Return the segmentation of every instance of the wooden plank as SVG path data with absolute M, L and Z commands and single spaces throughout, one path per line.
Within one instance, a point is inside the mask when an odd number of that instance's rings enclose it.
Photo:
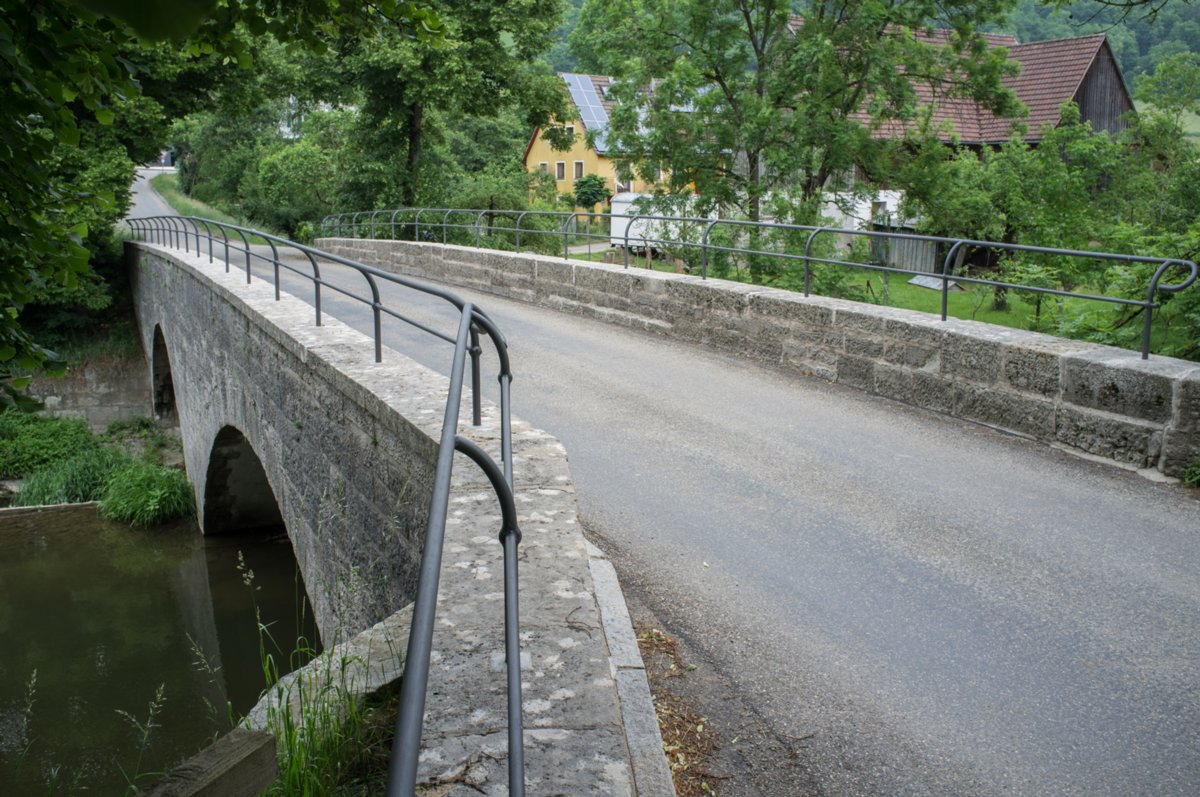
M 169 773 L 149 790 L 150 797 L 254 797 L 279 778 L 276 753 L 276 740 L 271 733 L 236 728 Z

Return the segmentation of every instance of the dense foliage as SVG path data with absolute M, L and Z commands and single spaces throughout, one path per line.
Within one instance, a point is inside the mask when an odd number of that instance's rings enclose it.
M 35 342 L 21 319 L 23 308 L 35 300 L 101 310 L 108 302 L 105 286 L 89 269 L 91 254 L 111 247 L 111 225 L 125 213 L 135 165 L 156 158 L 170 120 L 208 101 L 212 89 L 253 62 L 253 41 L 267 34 L 296 48 L 322 52 L 334 36 L 363 36 L 386 26 L 421 41 L 436 40 L 440 27 L 435 14 L 411 4 L 385 0 L 367 4 L 306 0 L 228 0 L 158 5 L 107 0 L 40 0 L 34 3 L 0 5 L 0 176 L 0 406 L 31 404 L 20 393 L 30 372 L 58 364 L 54 354 Z
M 92 435 L 83 421 L 48 418 L 10 410 L 0 413 L 0 478 L 24 478 L 22 487 L 13 500 L 15 507 L 99 501 L 105 517 L 135 525 L 152 525 L 192 515 L 195 511 L 191 487 L 184 471 L 152 461 L 153 453 L 149 451 L 139 458 L 105 445 Z M 153 422 L 146 421 L 143 427 L 149 431 Z
M 923 231 L 941 235 L 1073 249 L 1135 253 L 1142 256 L 1200 260 L 1200 150 L 1188 141 L 1181 124 L 1184 114 L 1200 111 L 1200 63 L 1186 53 L 1162 62 L 1156 77 L 1144 80 L 1138 95 L 1153 110 L 1141 113 L 1129 129 L 1116 136 L 1092 131 L 1073 105 L 1065 105 L 1060 125 L 1046 129 L 1040 146 L 1032 147 L 1017 137 L 996 150 L 929 150 L 903 167 L 901 181 L 906 186 L 905 211 Z M 1105 265 L 1073 258 L 1053 258 L 1002 252 L 995 266 L 1013 282 L 1052 289 L 1081 290 L 1143 300 L 1154 266 Z M 1141 308 L 1091 306 L 1070 313 L 1062 300 L 1055 300 L 1049 329 L 1064 335 L 1124 346 L 1136 345 L 1141 331 Z M 1200 290 L 1194 287 L 1177 295 L 1159 294 L 1163 305 L 1156 313 L 1160 327 L 1156 351 L 1179 357 L 1200 359 Z M 1033 327 L 1043 328 L 1043 296 L 1035 296 Z M 1181 281 L 1188 273 L 1181 268 L 1166 275 L 1165 284 Z M 1004 292 L 997 292 L 997 303 L 1004 303 Z
M 408 205 L 466 205 L 502 209 L 528 205 L 532 178 L 523 173 L 520 157 L 532 128 L 567 112 L 560 82 L 549 68 L 536 62 L 563 10 L 558 0 L 474 3 L 432 2 L 445 35 L 434 42 L 382 30 L 370 38 L 344 38 L 320 57 L 265 42 L 254 43 L 255 70 L 242 83 L 222 91 L 214 108 L 179 121 L 170 138 L 178 152 L 182 188 L 202 200 L 221 205 L 291 235 L 304 235 L 311 223 L 334 211 Z
M 84 422 L 76 419 L 44 419 L 10 410 L 0 413 L 0 478 L 7 479 L 22 478 L 52 463 L 69 459 L 75 455 L 99 447 Z

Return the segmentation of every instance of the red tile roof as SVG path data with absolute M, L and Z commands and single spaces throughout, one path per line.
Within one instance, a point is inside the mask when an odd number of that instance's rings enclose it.
M 1046 124 L 1057 124 L 1059 120 L 1059 108 L 1065 101 L 1078 99 L 1077 94 L 1106 41 L 1104 33 L 1086 36 L 1016 45 L 1010 48 L 1009 56 L 1023 66 L 1019 75 L 1005 78 L 1004 84 L 1013 91 L 1029 111 L 1025 121 L 1028 129 L 1024 136 L 1028 140 L 1040 139 L 1040 129 Z M 980 141 L 994 141 L 1006 139 L 1011 129 L 1011 121 L 985 112 L 981 114 L 979 137 Z
M 1009 58 L 1021 64 L 1020 74 L 1002 78 L 1003 85 L 1012 90 L 1028 110 L 1028 115 L 1020 119 L 998 116 L 972 100 L 954 96 L 953 82 L 938 87 L 926 82 L 913 81 L 919 106 L 932 110 L 932 123 L 944 126 L 939 136 L 947 142 L 953 138 L 965 144 L 999 143 L 1007 140 L 1018 121 L 1024 125 L 1023 139 L 1033 143 L 1041 139 L 1043 125 L 1058 123 L 1060 105 L 1070 100 L 1078 101 L 1078 94 L 1090 70 L 1106 45 L 1105 34 L 1100 34 L 1023 44 L 1008 36 L 989 34 L 988 39 L 994 46 L 1007 46 Z M 899 137 L 907 126 L 899 120 L 882 123 L 876 134 L 882 137 Z M 921 35 L 925 41 L 945 41 L 949 35 Z M 870 117 L 864 112 L 858 112 L 854 116 L 865 123 Z

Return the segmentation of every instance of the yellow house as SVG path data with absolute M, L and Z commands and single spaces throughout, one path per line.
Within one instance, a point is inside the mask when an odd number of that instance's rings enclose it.
M 641 193 L 652 191 L 654 184 L 630 175 L 624 166 L 620 171 L 610 158 L 606 144 L 607 126 L 612 103 L 606 96 L 611 81 L 610 77 L 569 73 L 558 73 L 565 83 L 577 112 L 576 118 L 566 123 L 567 131 L 574 134 L 574 142 L 571 148 L 565 151 L 554 150 L 541 136 L 542 128 L 535 129 L 525 150 L 524 167 L 527 172 L 539 171 L 553 176 L 558 194 L 572 193 L 574 189 L 574 181 L 588 174 L 595 174 L 601 177 L 614 194 L 631 191 Z M 586 144 L 589 131 L 593 133 L 594 149 Z

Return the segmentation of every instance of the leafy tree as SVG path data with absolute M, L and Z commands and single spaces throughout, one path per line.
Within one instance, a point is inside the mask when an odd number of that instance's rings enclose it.
M 426 176 L 426 137 L 437 111 L 493 117 L 510 104 L 525 108 L 528 128 L 547 123 L 553 111 L 565 114 L 565 101 L 557 79 L 549 69 L 532 66 L 533 59 L 545 48 L 561 14 L 561 0 L 522 0 L 513 3 L 494 0 L 464 5 L 443 0 L 434 0 L 433 6 L 446 26 L 446 40 L 434 43 L 390 34 L 349 44 L 343 54 L 347 78 L 360 90 L 360 135 L 355 139 L 372 168 L 385 163 L 387 168 L 360 174 L 360 194 L 370 198 L 366 206 L 385 204 L 415 205 L 422 193 L 431 190 Z M 392 176 L 399 176 L 399 185 L 392 184 Z
M 596 205 L 606 201 L 612 196 L 612 192 L 607 186 L 604 179 L 594 174 L 588 174 L 574 181 L 574 199 L 576 205 L 593 210 Z
M 904 180 L 909 186 L 902 212 L 931 234 L 1080 250 L 1135 252 L 1145 256 L 1196 260 L 1200 249 L 1200 150 L 1188 143 L 1170 117 L 1159 113 L 1142 114 L 1128 131 L 1115 138 L 1082 122 L 1074 105 L 1066 105 L 1059 125 L 1046 130 L 1037 148 L 1016 137 L 998 149 L 975 153 L 965 149 L 940 155 L 932 150 L 909 165 Z M 1015 282 L 1047 288 L 1090 291 L 1143 300 L 1153 268 L 995 250 L 982 265 L 1001 269 L 999 273 Z M 1116 345 L 1139 345 L 1141 310 L 1094 305 L 1071 312 L 1056 299 L 1057 312 L 1051 322 L 1059 333 Z M 1164 305 L 1155 314 L 1166 333 L 1158 351 L 1176 356 L 1195 357 L 1200 351 L 1200 292 L 1193 288 L 1180 294 L 1159 296 Z M 1029 294 L 1035 310 L 1031 323 L 1039 328 L 1047 319 L 1041 308 L 1046 295 Z M 1184 275 L 1168 274 L 1167 283 Z M 1003 304 L 1005 292 L 996 294 Z
M 618 76 L 610 95 L 618 100 L 608 136 L 609 148 L 637 165 L 644 175 L 665 168 L 675 190 L 691 184 L 702 195 L 741 209 L 745 216 L 756 221 L 770 199 L 791 194 L 798 205 L 811 209 L 831 177 L 858 165 L 879 176 L 889 171 L 899 146 L 872 132 L 897 124 L 910 133 L 910 147 L 932 139 L 933 126 L 920 116 L 912 81 L 915 76 L 937 87 L 942 96 L 968 96 L 1002 112 L 1014 112 L 1015 100 L 999 83 L 1008 68 L 1003 53 L 988 48 L 976 28 L 999 21 L 1012 5 L 1008 0 L 892 3 L 885 0 L 852 0 L 846 3 L 780 3 L 775 0 L 587 0 L 572 41 L 584 66 Z M 935 26 L 953 29 L 942 44 L 917 35 Z
M 1200 113 L 1200 54 L 1189 52 L 1181 52 L 1160 61 L 1153 74 L 1142 76 L 1138 81 L 1135 96 L 1138 100 L 1148 103 L 1155 109 L 1168 115 L 1177 128 L 1182 129 L 1182 118 L 1185 113 Z

